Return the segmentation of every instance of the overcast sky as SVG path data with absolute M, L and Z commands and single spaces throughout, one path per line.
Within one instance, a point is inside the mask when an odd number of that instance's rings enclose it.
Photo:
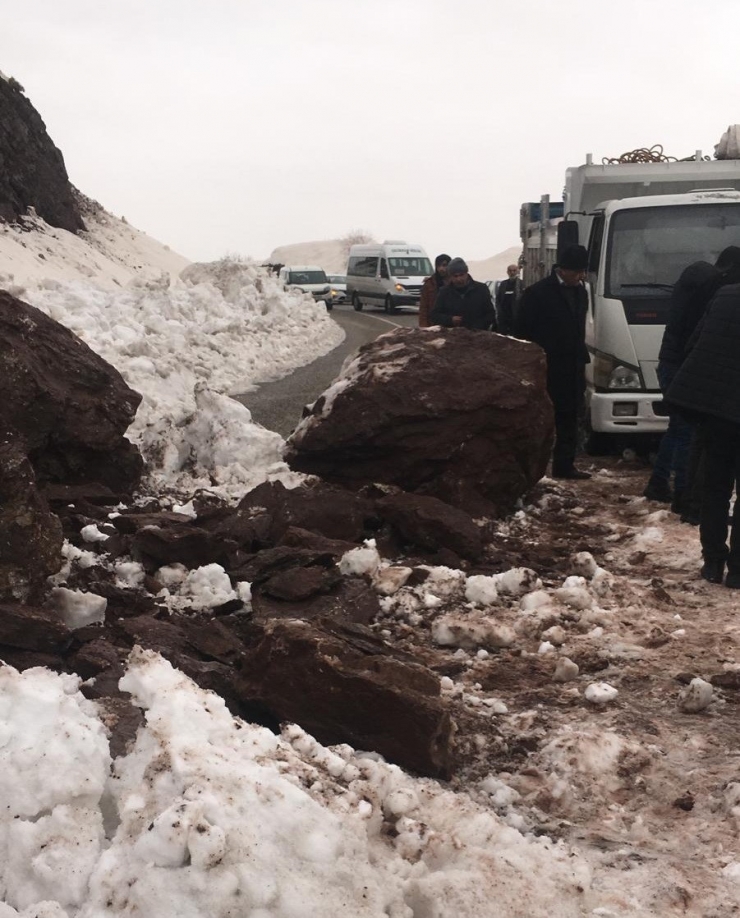
M 546 193 L 559 200 L 566 166 L 581 164 L 589 151 L 597 160 L 661 142 L 668 154 L 684 157 L 699 148 L 710 154 L 729 123 L 740 122 L 740 71 L 737 48 L 740 7 L 735 0 L 558 0 L 124 0 L 0 0 L 0 69 L 22 84 L 64 155 L 70 178 L 84 193 L 192 260 L 211 260 L 228 253 L 265 257 L 277 245 L 341 237 L 352 230 L 423 244 L 432 256 L 441 250 L 473 259 L 486 258 L 518 242 L 518 205 Z

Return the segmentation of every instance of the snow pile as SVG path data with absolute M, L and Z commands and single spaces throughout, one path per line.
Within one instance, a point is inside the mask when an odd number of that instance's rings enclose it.
M 282 463 L 283 438 L 253 423 L 248 408 L 228 397 L 284 375 L 334 348 L 344 337 L 340 328 L 310 296 L 284 290 L 277 280 L 254 266 L 229 259 L 210 265 L 191 266 L 188 272 L 193 281 L 171 284 L 165 275 L 154 281 L 134 281 L 125 290 L 113 291 L 85 284 L 45 281 L 33 286 L 11 286 L 10 291 L 64 324 L 122 373 L 128 384 L 144 397 L 128 436 L 141 447 L 149 466 L 152 487 L 191 490 L 198 487 L 218 489 L 225 496 L 238 495 L 274 474 L 290 486 L 296 479 Z
M 547 914 L 553 918 L 582 915 L 590 884 L 589 868 L 562 844 L 522 834 L 465 795 L 446 791 L 432 781 L 414 779 L 374 757 L 359 756 L 349 747 L 324 748 L 296 726 L 286 728 L 282 738 L 233 718 L 220 698 L 202 690 L 152 652 L 134 651 L 121 685 L 147 713 L 130 754 L 117 760 L 107 783 L 108 753 L 102 725 L 77 689 L 77 680 L 36 669 L 20 674 L 8 667 L 2 670 L 0 791 L 10 806 L 0 817 L 0 898 L 0 916 L 63 915 L 82 918 L 140 914 L 184 918 L 249 914 L 255 918 L 286 918 L 364 916 L 368 918 L 489 914 L 494 890 L 497 911 L 513 918 Z M 487 792 L 510 801 L 516 795 L 491 776 Z

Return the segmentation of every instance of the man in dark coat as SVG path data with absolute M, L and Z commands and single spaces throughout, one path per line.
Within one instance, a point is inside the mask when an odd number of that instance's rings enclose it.
M 519 265 L 512 264 L 507 267 L 507 279 L 500 282 L 496 292 L 496 311 L 499 333 L 505 335 L 511 335 L 513 331 L 515 310 L 516 304 L 522 292 L 523 287 L 519 274 Z
M 709 582 L 722 583 L 726 564 L 728 569 L 726 586 L 740 589 L 740 513 L 733 514 L 729 551 L 727 545 L 728 517 L 730 499 L 740 477 L 740 283 L 721 287 L 710 303 L 702 322 L 698 327 L 694 346 L 675 376 L 666 396 L 670 406 L 680 409 L 698 420 L 703 430 L 705 458 L 705 476 L 700 521 L 700 535 L 704 562 L 700 575 Z
M 451 258 L 446 254 L 440 254 L 435 259 L 435 271 L 430 277 L 426 278 L 422 284 L 419 307 L 419 327 L 428 327 L 430 323 L 430 315 L 435 303 L 438 292 L 448 281 L 447 269 Z
M 590 361 L 585 342 L 585 322 L 588 305 L 588 295 L 583 283 L 586 272 L 588 255 L 586 249 L 579 245 L 570 245 L 562 253 L 551 275 L 525 289 L 517 307 L 514 325 L 514 335 L 539 344 L 545 351 L 547 358 L 547 389 L 555 411 L 556 440 L 553 453 L 552 470 L 553 477 L 571 479 L 588 479 L 590 474 L 576 468 L 574 462 L 578 444 L 579 419 L 582 414 L 585 390 L 585 366 Z
M 686 267 L 673 288 L 669 314 L 662 341 L 657 372 L 660 389 L 665 394 L 685 357 L 688 341 L 719 285 L 721 274 L 716 267 L 704 261 L 698 261 Z M 678 412 L 671 412 L 667 429 L 661 440 L 653 470 L 643 495 L 650 500 L 672 504 L 673 512 L 684 513 L 684 496 L 688 483 L 688 458 L 693 426 Z M 674 490 L 672 494 L 670 482 L 672 471 L 674 476 Z
M 721 252 L 713 266 L 703 261 L 693 263 L 683 271 L 673 290 L 670 310 L 659 354 L 658 377 L 661 390 L 665 395 L 676 373 L 686 357 L 694 334 L 706 311 L 707 306 L 720 287 L 740 282 L 740 247 L 728 246 Z M 674 472 L 674 489 L 672 509 L 680 514 L 683 522 L 699 523 L 703 482 L 702 433 L 678 412 L 671 412 L 668 429 L 662 439 L 652 474 L 644 493 L 650 499 L 667 502 L 671 499 L 669 484 L 670 474 Z
M 468 267 L 464 260 L 458 257 L 451 260 L 448 266 L 449 283 L 440 289 L 430 316 L 430 324 L 448 327 L 460 327 L 483 330 L 491 329 L 495 332 L 497 328 L 493 303 L 489 289 L 486 284 L 473 280 L 468 271 Z

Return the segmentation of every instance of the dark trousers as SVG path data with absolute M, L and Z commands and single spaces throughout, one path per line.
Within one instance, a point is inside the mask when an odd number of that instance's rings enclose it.
M 674 474 L 674 487 L 676 492 L 683 492 L 687 486 L 689 455 L 693 426 L 678 413 L 671 413 L 667 430 L 661 439 L 657 456 L 653 468 L 652 476 L 669 484 L 672 471 Z M 677 369 L 660 363 L 658 370 L 658 379 L 663 394 L 668 390 Z
M 736 516 L 734 515 L 731 529 L 729 551 L 727 543 L 729 507 L 733 491 L 740 476 L 740 425 L 712 417 L 704 423 L 705 471 L 700 523 L 700 534 L 703 556 L 706 561 L 728 562 L 728 570 L 740 575 L 740 528 L 735 524 Z
M 554 417 L 555 421 L 555 443 L 553 451 L 553 472 L 558 473 L 567 471 L 573 467 L 578 445 L 579 413 L 575 407 L 574 409 L 565 411 L 556 409 Z

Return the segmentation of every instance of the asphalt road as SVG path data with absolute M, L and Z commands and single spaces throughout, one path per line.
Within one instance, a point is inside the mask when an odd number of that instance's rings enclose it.
M 366 306 L 362 312 L 356 312 L 351 305 L 334 306 L 331 316 L 345 330 L 345 341 L 328 354 L 301 368 L 281 380 L 260 386 L 256 391 L 236 396 L 251 412 L 253 419 L 258 423 L 287 437 L 301 419 L 303 406 L 312 403 L 327 388 L 337 375 L 346 357 L 364 344 L 393 327 L 418 325 L 418 313 L 416 309 L 402 309 L 391 315 L 387 315 L 381 310 Z

